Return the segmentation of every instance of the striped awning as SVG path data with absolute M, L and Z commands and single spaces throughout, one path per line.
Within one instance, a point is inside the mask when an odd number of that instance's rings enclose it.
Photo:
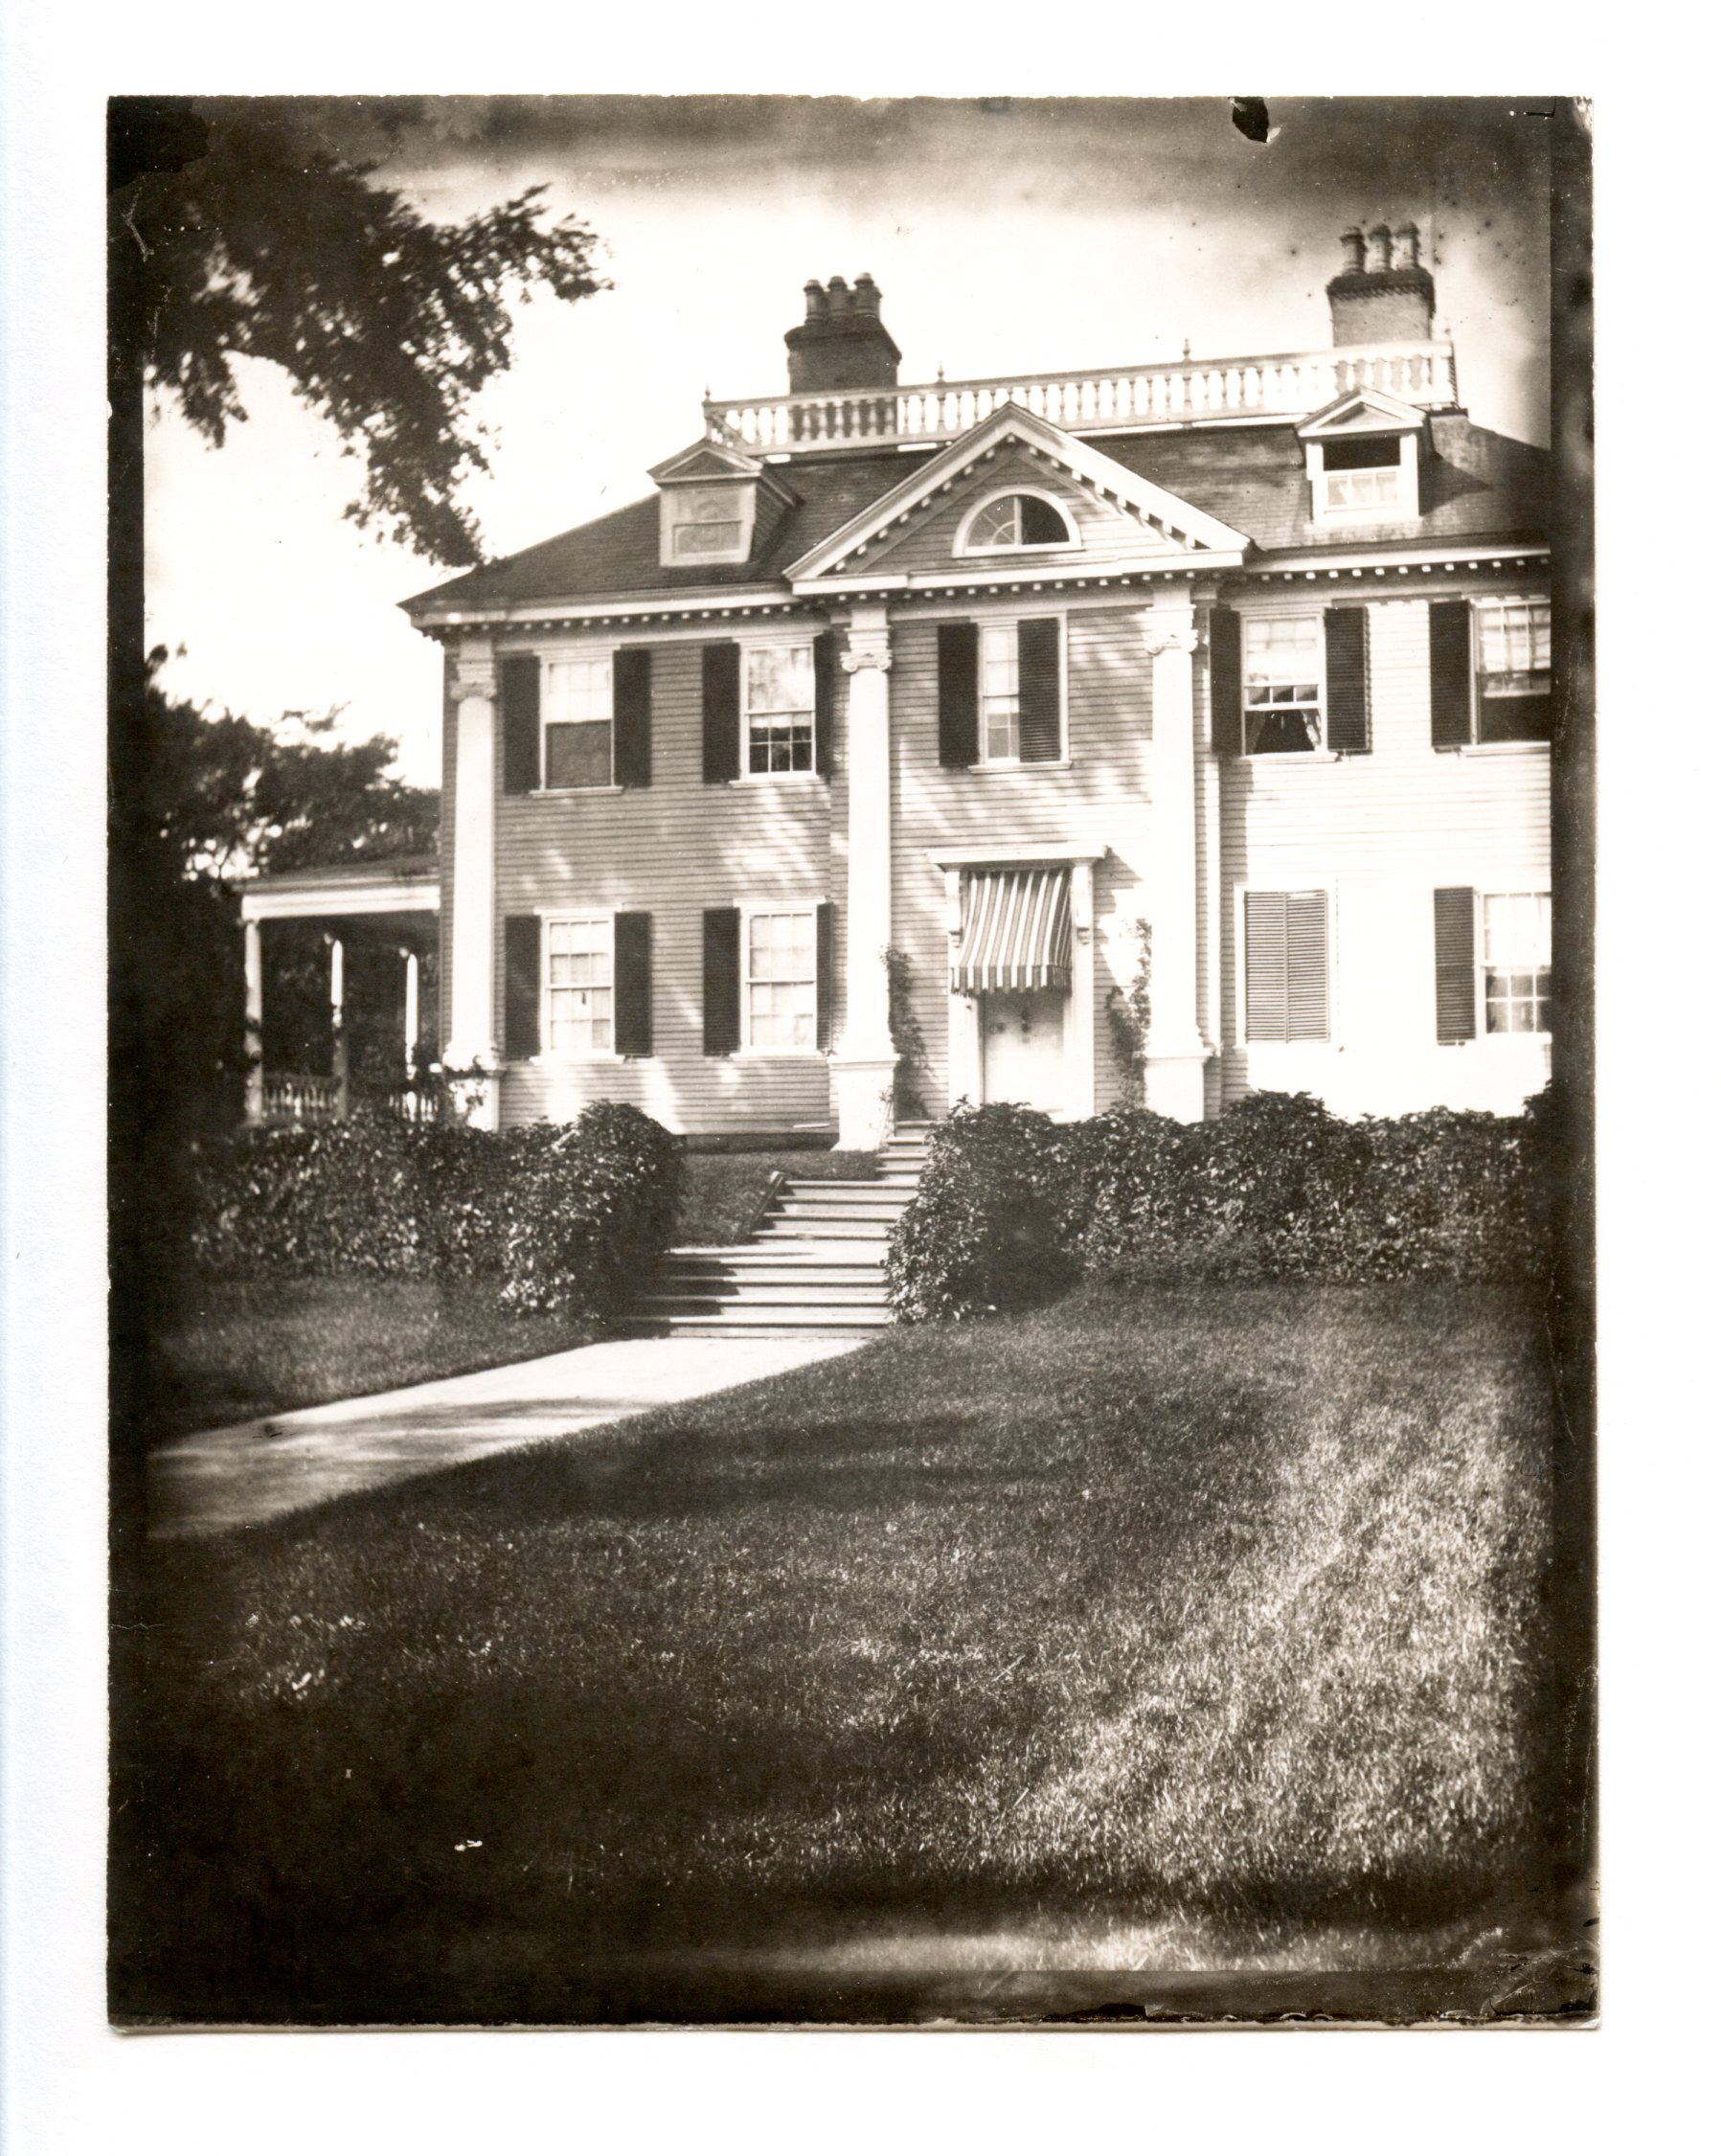
M 962 926 L 952 963 L 951 987 L 957 992 L 1062 988 L 1070 987 L 1072 934 L 1069 874 L 1063 867 L 972 872 L 963 878 Z

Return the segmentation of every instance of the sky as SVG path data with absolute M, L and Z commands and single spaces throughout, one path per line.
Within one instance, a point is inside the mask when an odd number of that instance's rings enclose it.
M 510 553 L 649 492 L 646 469 L 700 434 L 700 396 L 760 397 L 787 388 L 782 332 L 802 317 L 806 279 L 872 272 L 907 381 L 1172 359 L 1316 349 L 1331 343 L 1324 284 L 1340 266 L 1339 232 L 1350 222 L 1418 222 L 1437 288 L 1437 331 L 1456 341 L 1461 397 L 1478 422 L 1539 443 L 1548 442 L 1548 170 L 1545 120 L 1506 100 L 1273 100 L 1274 140 L 1256 146 L 1232 127 L 1228 99 L 989 101 L 605 97 L 583 99 L 422 99 L 379 101 L 302 100 L 326 133 L 356 155 L 385 155 L 379 176 L 436 219 L 458 220 L 537 183 L 598 233 L 610 290 L 570 306 L 542 297 L 519 310 L 515 360 L 475 407 L 493 434 L 491 472 L 468 495 L 492 556 Z M 165 680 L 173 692 L 260 719 L 341 707 L 344 731 L 396 737 L 406 775 L 429 783 L 436 773 L 440 656 L 398 613 L 398 602 L 450 573 L 344 520 L 354 471 L 332 427 L 298 404 L 284 376 L 260 361 L 239 364 L 248 420 L 215 450 L 168 408 L 152 417 L 147 444 L 148 636 L 175 652 Z

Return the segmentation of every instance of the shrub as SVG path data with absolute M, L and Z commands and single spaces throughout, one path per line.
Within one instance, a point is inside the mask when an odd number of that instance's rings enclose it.
M 934 1130 L 919 1188 L 893 1234 L 887 1263 L 888 1293 L 898 1315 L 913 1321 L 1025 1305 L 1076 1276 L 1070 1251 L 1067 1166 L 1057 1127 L 1041 1112 L 1000 1103 L 976 1109 L 961 1107 Z
M 532 1125 L 499 1135 L 456 1125 L 424 1125 L 381 1116 L 302 1129 L 244 1131 L 201 1148 L 197 1161 L 193 1255 L 202 1268 L 220 1277 L 498 1278 L 506 1307 L 606 1312 L 633 1290 L 672 1235 L 681 1171 L 679 1142 L 635 1108 L 602 1101 L 586 1110 L 576 1125 Z
M 1551 1174 L 1548 1111 L 1541 1101 L 1517 1119 L 1439 1109 L 1396 1119 L 1341 1120 L 1309 1096 L 1254 1093 L 1211 1121 L 1184 1126 L 1142 1109 L 1121 1108 L 1060 1130 L 1042 1116 L 1010 1107 L 960 1112 L 936 1132 L 920 1190 L 894 1234 L 888 1270 L 893 1305 L 908 1320 L 961 1315 L 1019 1304 L 1078 1273 L 1157 1280 L 1294 1279 L 1337 1282 L 1424 1277 L 1475 1281 L 1528 1279 L 1547 1261 Z

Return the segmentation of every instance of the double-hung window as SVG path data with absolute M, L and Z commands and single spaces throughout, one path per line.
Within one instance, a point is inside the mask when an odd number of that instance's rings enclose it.
M 611 1053 L 613 1047 L 614 917 L 606 915 L 549 919 L 546 924 L 546 987 L 549 1050 L 554 1054 L 577 1055 Z
M 1258 755 L 1319 750 L 1323 745 L 1323 639 L 1321 616 L 1313 615 L 1251 617 L 1244 622 L 1243 745 L 1245 753 Z
M 545 667 L 542 707 L 544 785 L 552 790 L 609 785 L 612 782 L 613 692 L 613 662 L 606 656 L 551 662 Z
M 818 1042 L 817 921 L 814 907 L 757 910 L 746 916 L 745 1044 L 756 1051 L 813 1050 Z
M 1482 902 L 1483 956 L 1483 996 L 1485 1029 L 1488 1033 L 1549 1033 L 1551 1030 L 1551 898 L 1547 893 L 1483 894 Z
M 1063 627 L 1060 618 L 1049 615 L 1004 621 L 940 623 L 938 627 L 939 748 L 940 765 L 955 769 L 1060 762 L 1065 756 Z
M 812 644 L 750 647 L 744 653 L 746 768 L 750 776 L 814 769 L 815 704 L 815 669 Z
M 980 730 L 981 760 L 986 762 L 1016 761 L 1021 758 L 1019 639 L 1015 623 L 984 625 L 981 633 Z
M 732 557 L 741 546 L 743 528 L 742 501 L 739 488 L 721 487 L 680 489 L 672 511 L 672 553 L 676 559 Z
M 1480 742 L 1546 738 L 1551 672 L 1551 601 L 1533 598 L 1503 598 L 1475 601 L 1472 609 L 1475 644 L 1476 738 Z

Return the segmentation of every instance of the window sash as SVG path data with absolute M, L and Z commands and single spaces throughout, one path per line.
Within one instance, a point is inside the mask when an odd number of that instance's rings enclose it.
M 543 785 L 551 791 L 611 784 L 613 774 L 613 658 L 607 654 L 600 657 L 550 662 L 545 665 L 540 716 L 543 738 Z
M 1322 618 L 1318 615 L 1255 617 L 1245 621 L 1243 664 L 1244 748 L 1248 754 L 1291 753 L 1317 750 L 1323 745 L 1324 644 Z
M 741 542 L 743 524 L 739 489 L 727 488 L 697 491 L 677 503 L 673 513 L 672 545 L 675 555 L 711 555 L 736 550 Z
M 1490 1034 L 1519 1033 L 1545 1034 L 1551 1032 L 1551 902 L 1548 893 L 1509 893 L 1483 895 L 1482 987 L 1485 1031 Z
M 746 768 L 753 776 L 813 770 L 816 698 L 813 645 L 809 642 L 791 646 L 765 646 L 747 650 L 744 655 L 743 719 L 746 740 Z
M 1396 505 L 1401 499 L 1401 469 L 1394 465 L 1331 470 L 1326 473 L 1326 501 L 1329 509 L 1388 507 Z
M 980 709 L 979 746 L 982 762 L 1020 761 L 1020 677 L 1017 624 L 985 624 L 981 636 L 979 705 Z
M 545 922 L 545 1041 L 551 1053 L 574 1055 L 613 1053 L 614 934 L 611 915 L 554 919 Z
M 748 1047 L 774 1050 L 814 1049 L 817 1045 L 817 940 L 816 910 L 809 907 L 763 910 L 748 916 L 746 931 L 745 1001 Z
M 1547 694 L 1551 670 L 1551 601 L 1532 600 L 1483 600 L 1473 602 L 1476 674 L 1480 691 L 1488 696 Z

